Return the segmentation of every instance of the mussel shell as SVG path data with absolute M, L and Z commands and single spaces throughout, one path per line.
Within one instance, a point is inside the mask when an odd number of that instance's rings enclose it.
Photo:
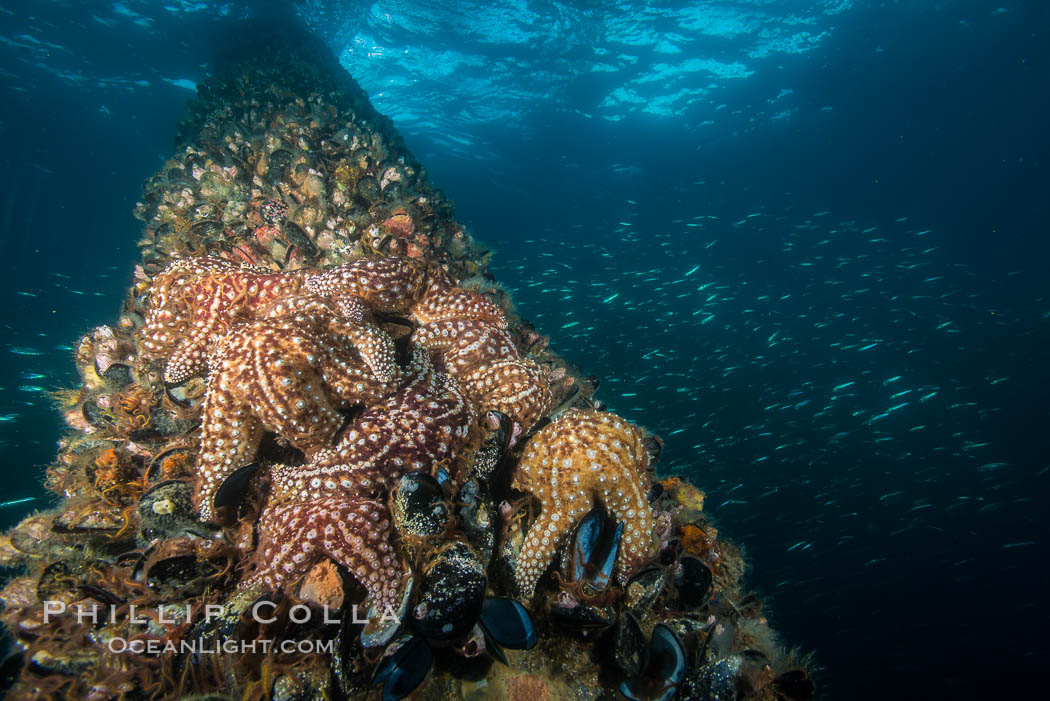
M 152 457 L 147 466 L 146 471 L 146 477 L 147 483 L 159 485 L 163 480 L 164 476 L 164 463 L 169 459 L 181 454 L 187 464 L 192 465 L 191 455 L 192 457 L 196 452 L 190 447 L 176 445 L 171 447 L 166 448 Z
M 237 469 L 220 484 L 213 497 L 213 512 L 218 523 L 225 525 L 230 525 L 237 521 L 243 498 L 248 486 L 259 467 L 255 462 Z
M 729 657 L 719 659 L 709 664 L 705 665 L 689 678 L 686 683 L 689 698 L 695 698 L 704 701 L 736 701 L 739 697 L 738 675 L 742 659 L 737 654 Z
M 383 684 L 383 701 L 396 701 L 406 697 L 420 685 L 427 676 L 433 664 L 433 653 L 424 640 L 417 636 L 404 636 L 393 643 L 388 649 L 386 654 L 377 667 L 372 680 L 374 684 Z
M 636 617 L 630 613 L 626 613 L 619 618 L 614 626 L 612 640 L 613 652 L 613 658 L 620 669 L 626 676 L 635 676 L 640 674 L 645 664 L 648 651 L 648 643 L 639 623 Z
M 626 680 L 620 685 L 620 692 L 630 701 L 669 701 L 675 697 L 687 671 L 687 661 L 683 645 L 671 628 L 663 624 L 658 624 L 654 628 L 644 669 L 641 673 Z M 714 696 L 709 701 L 723 701 L 722 697 Z
M 111 362 L 104 372 L 100 370 L 100 366 L 96 357 L 94 364 L 95 374 L 115 387 L 121 387 L 131 383 L 133 380 L 131 367 L 125 364 L 116 362 Z
M 68 591 L 74 575 L 70 566 L 59 560 L 46 566 L 41 573 L 37 582 L 37 597 L 39 601 L 46 601 L 54 599 L 58 594 Z
M 39 647 L 30 653 L 30 658 L 25 668 L 40 676 L 62 675 L 69 676 L 78 676 L 86 673 L 90 670 L 99 666 L 99 648 L 88 646 L 77 648 L 67 646 L 56 648 L 56 655 L 44 647 Z
M 125 603 L 123 599 L 99 587 L 88 584 L 79 584 L 75 587 L 79 592 L 97 601 L 110 606 L 116 606 Z
M 575 630 L 599 630 L 607 628 L 616 621 L 616 611 L 611 607 L 603 607 L 577 602 L 570 604 L 555 602 L 550 607 L 550 617 L 556 622 L 567 628 Z
M 61 534 L 78 534 L 102 537 L 111 540 L 115 538 L 116 534 L 124 530 L 129 536 L 135 532 L 131 529 L 124 529 L 126 524 L 117 507 L 110 507 L 102 502 L 95 502 L 91 508 L 77 508 L 69 509 L 58 514 L 52 522 L 52 531 Z
M 379 200 L 381 194 L 379 184 L 373 176 L 369 175 L 365 175 L 357 181 L 356 190 L 357 195 L 369 203 L 373 203 Z
M 423 472 L 411 472 L 402 476 L 395 488 L 391 498 L 392 513 L 394 521 L 399 531 L 420 535 L 437 535 L 444 533 L 448 520 L 448 506 L 445 501 L 443 488 L 432 476 Z
M 165 387 L 165 394 L 172 403 L 182 408 L 189 409 L 196 409 L 202 405 L 204 398 L 204 381 L 200 378 L 191 378 L 182 383 Z
M 279 179 L 281 173 L 292 165 L 294 158 L 292 153 L 284 149 L 278 149 L 269 155 L 268 163 L 270 174 L 277 170 Z
M 198 557 L 195 539 L 183 537 L 168 539 L 160 543 L 153 551 L 145 565 L 144 571 L 145 581 L 150 589 L 163 595 L 178 593 L 184 595 L 203 591 L 206 579 L 218 571 L 215 563 L 204 558 Z
M 677 591 L 678 605 L 682 610 L 694 610 L 704 607 L 710 598 L 713 582 L 713 575 L 709 567 L 698 558 L 687 555 L 680 558 L 674 580 L 674 584 Z
M 452 640 L 465 634 L 473 628 L 482 610 L 487 584 L 484 565 L 480 562 L 467 545 L 461 542 L 452 542 L 449 546 L 439 551 L 433 560 L 424 565 L 424 575 L 418 604 L 413 610 L 413 623 L 417 631 L 426 638 L 437 640 Z
M 625 607 L 636 615 L 643 616 L 652 605 L 663 590 L 666 580 L 666 570 L 659 567 L 650 567 L 640 571 L 632 576 L 625 587 L 624 603 Z
M 81 412 L 84 419 L 88 424 L 98 428 L 106 428 L 114 425 L 115 422 L 98 407 L 96 401 L 89 399 L 82 404 Z
M 491 480 L 493 475 L 509 448 L 513 430 L 513 423 L 509 416 L 500 412 L 492 411 L 488 413 L 497 420 L 497 429 L 487 437 L 481 447 L 476 451 L 471 475 L 481 479 Z
M 574 531 L 567 553 L 569 581 L 582 584 L 584 593 L 592 597 L 606 590 L 610 583 L 623 531 L 623 523 L 614 524 L 602 506 L 597 506 L 587 514 Z
M 180 535 L 187 529 L 196 526 L 195 511 L 192 499 L 192 487 L 186 482 L 178 480 L 170 480 L 158 484 L 148 489 L 139 499 L 138 509 L 140 533 L 143 539 L 148 542 L 158 538 L 168 538 Z
M 205 220 L 194 223 L 190 228 L 189 232 L 191 236 L 202 239 L 217 239 L 222 238 L 225 230 L 221 223 L 213 220 Z
M 495 524 L 497 520 L 497 509 L 479 481 L 473 478 L 466 481 L 458 494 L 457 501 L 461 505 L 459 511 L 460 528 L 483 562 L 489 562 L 494 551 L 495 543 Z
M 531 650 L 538 642 L 538 634 L 534 621 L 526 608 L 514 599 L 499 597 L 489 597 L 485 599 L 480 617 L 480 624 L 490 648 L 506 647 L 510 649 Z
M 298 247 L 307 258 L 314 258 L 319 252 L 318 247 L 305 231 L 297 224 L 289 220 L 285 220 L 281 227 L 282 234 L 288 242 Z

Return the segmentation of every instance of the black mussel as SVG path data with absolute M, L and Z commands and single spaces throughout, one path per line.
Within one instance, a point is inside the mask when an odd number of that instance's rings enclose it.
M 109 606 L 117 606 L 126 602 L 123 599 L 99 587 L 88 584 L 79 584 L 75 587 L 78 591 L 86 596 Z
M 37 584 L 37 596 L 40 601 L 46 601 L 54 599 L 56 594 L 67 591 L 70 582 L 74 580 L 71 567 L 61 561 L 57 561 L 46 566 L 39 576 Z
M 443 493 L 448 494 L 452 487 L 452 479 L 446 468 L 438 466 L 440 467 L 435 468 L 433 476 L 442 489 Z
M 393 517 L 399 531 L 425 536 L 441 534 L 445 532 L 448 521 L 448 507 L 445 501 L 443 489 L 435 478 L 425 472 L 412 472 L 404 475 L 397 484 L 391 498 Z
M 202 591 L 206 578 L 217 573 L 217 569 L 210 561 L 198 558 L 194 541 L 186 538 L 174 538 L 162 542 L 152 553 L 145 565 L 144 570 L 145 581 L 150 589 L 163 595 L 186 594 Z
M 482 561 L 486 563 L 490 561 L 495 547 L 495 525 L 497 518 L 497 511 L 495 505 L 478 479 L 472 478 L 466 481 L 460 490 L 456 500 L 460 505 L 458 514 L 462 531 Z
M 292 153 L 284 149 L 278 149 L 269 155 L 268 162 L 268 178 L 272 183 L 280 178 L 284 170 L 288 169 L 292 165 L 294 158 Z
M 666 491 L 663 485 L 659 482 L 653 482 L 647 496 L 647 500 L 649 503 L 653 503 L 659 499 Z
M 414 331 L 417 326 L 417 324 L 405 315 L 394 312 L 373 311 L 373 317 L 379 323 L 384 325 L 389 324 L 406 328 L 410 331 Z M 402 361 L 399 358 L 399 363 Z M 403 343 L 407 343 L 407 340 Z
M 683 610 L 693 610 L 701 608 L 708 602 L 712 590 L 713 576 L 709 567 L 698 558 L 686 555 L 680 558 L 674 581 L 678 597 L 678 606 Z
M 813 698 L 815 691 L 815 685 L 803 669 L 794 669 L 783 673 L 774 679 L 773 685 L 776 691 L 778 701 L 809 701 Z
M 200 407 L 203 403 L 205 392 L 205 383 L 203 379 L 199 378 L 190 378 L 184 382 L 176 385 L 169 385 L 165 387 L 165 395 L 172 403 L 180 408 L 194 410 Z
M 372 680 L 375 685 L 383 685 L 383 701 L 397 701 L 406 697 L 422 683 L 428 674 L 433 664 L 433 653 L 423 638 L 416 636 L 404 636 L 392 644 L 375 670 Z
M 278 607 L 283 599 L 283 595 L 270 596 L 269 594 L 260 596 L 257 591 L 245 589 L 237 592 L 223 603 L 220 609 L 200 618 L 187 635 L 187 639 L 194 642 L 195 647 L 210 649 L 219 645 L 226 639 L 250 639 L 250 627 L 259 625 L 257 619 L 276 614 Z M 190 659 L 203 664 L 204 653 L 193 652 Z
M 500 412 L 489 411 L 485 420 L 495 424 L 495 430 L 487 438 L 475 454 L 474 464 L 472 470 L 472 475 L 477 478 L 489 480 L 509 449 L 513 431 L 513 423 L 509 416 Z
M 539 419 L 531 428 L 527 434 L 519 439 L 519 443 L 523 443 L 528 441 L 528 439 L 535 435 L 552 422 L 551 416 L 544 416 Z
M 574 532 L 570 548 L 569 576 L 571 581 L 582 585 L 584 594 L 592 596 L 602 592 L 609 586 L 623 530 L 623 523 L 614 525 L 601 506 L 593 508 L 584 518 Z
M 317 255 L 319 251 L 315 243 L 299 225 L 290 220 L 285 220 L 282 226 L 281 231 L 284 237 L 292 244 L 298 247 L 307 258 L 312 258 Z
M 472 629 L 482 610 L 487 584 L 485 568 L 466 544 L 459 541 L 452 541 L 433 554 L 425 565 L 419 600 L 412 613 L 414 628 L 425 638 L 435 640 L 449 640 L 460 637 Z
M 612 642 L 613 650 L 612 656 L 620 670 L 628 677 L 634 677 L 640 674 L 644 667 L 648 650 L 648 642 L 637 618 L 631 613 L 626 613 L 617 620 L 613 630 Z
M 506 664 L 506 660 L 501 648 L 523 650 L 531 650 L 538 643 L 538 634 L 533 620 L 525 607 L 513 599 L 498 597 L 487 597 L 483 604 L 479 622 L 485 638 L 487 648 L 495 658 Z
M 82 404 L 82 416 L 87 423 L 98 428 L 106 428 L 115 425 L 114 419 L 107 413 L 102 411 L 99 407 L 96 401 L 89 399 Z
M 374 203 L 380 199 L 380 189 L 379 184 L 375 178 L 370 175 L 366 175 L 358 180 L 356 187 L 356 194 L 370 204 Z
M 223 238 L 225 229 L 221 222 L 208 219 L 209 220 L 199 221 L 192 225 L 189 230 L 190 235 L 201 240 L 210 240 Z
M 630 701 L 668 701 L 674 698 L 684 678 L 686 670 L 686 658 L 683 645 L 671 628 L 663 624 L 659 624 L 654 628 L 644 669 L 640 674 L 624 681 L 620 687 L 620 692 Z
M 643 616 L 657 599 L 664 587 L 666 580 L 666 569 L 659 567 L 648 567 L 634 574 L 625 586 L 624 605 L 630 611 L 639 616 Z
M 771 674 L 768 659 L 765 654 L 756 650 L 745 650 L 725 657 L 719 658 L 705 665 L 691 675 L 686 684 L 690 698 L 696 698 L 706 701 L 733 701 L 737 699 L 749 697 L 751 693 L 765 687 Z M 804 692 L 804 685 L 800 690 Z
M 94 362 L 95 373 L 101 378 L 115 387 L 121 387 L 131 383 L 133 380 L 131 367 L 125 364 L 117 362 L 110 362 L 104 371 L 101 371 L 97 357 Z
M 52 520 L 51 528 L 53 532 L 64 534 L 79 534 L 93 539 L 113 541 L 123 534 L 125 539 L 130 539 L 136 530 L 127 527 L 132 524 L 118 507 L 100 502 L 87 502 L 61 512 Z
M 704 666 L 696 674 L 691 676 L 686 685 L 688 689 L 690 698 L 696 698 L 705 701 L 734 701 L 739 697 L 737 680 L 740 662 L 740 658 L 736 656 L 722 658 Z
M 226 478 L 218 487 L 213 498 L 215 520 L 221 524 L 229 525 L 237 521 L 242 501 L 251 480 L 258 468 L 258 464 L 253 463 L 239 468 Z
M 167 538 L 202 529 L 194 517 L 195 511 L 192 500 L 192 488 L 189 483 L 177 480 L 169 480 L 151 487 L 140 497 L 138 505 L 139 527 L 142 539 L 147 542 L 160 538 Z
M 148 463 L 146 469 L 146 480 L 148 484 L 158 485 L 176 475 L 186 474 L 184 469 L 193 465 L 195 452 L 192 448 L 183 446 L 174 446 L 163 450 L 155 455 Z
M 580 631 L 594 631 L 606 629 L 616 621 L 616 612 L 614 608 L 606 606 L 597 606 L 579 602 L 560 595 L 549 607 L 550 617 L 556 622 L 567 628 Z

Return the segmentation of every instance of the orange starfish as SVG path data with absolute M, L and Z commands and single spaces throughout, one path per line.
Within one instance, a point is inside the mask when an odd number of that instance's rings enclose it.
M 612 413 L 574 410 L 564 414 L 530 439 L 514 477 L 514 487 L 530 492 L 540 501 L 542 512 L 530 528 L 517 561 L 515 577 L 520 596 L 528 599 L 564 540 L 599 500 L 610 514 L 624 525 L 617 565 L 618 576 L 621 582 L 652 556 L 654 549 L 652 512 L 646 498 L 651 484 L 647 473 L 649 455 L 644 444 L 645 432 Z

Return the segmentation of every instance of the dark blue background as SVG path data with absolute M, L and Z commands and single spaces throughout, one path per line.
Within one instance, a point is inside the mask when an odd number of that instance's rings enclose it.
M 723 98 L 737 116 L 705 129 L 665 119 L 629 116 L 616 124 L 584 119 L 538 102 L 516 131 L 481 124 L 472 136 L 496 149 L 498 159 L 473 160 L 446 150 L 423 132 L 404 136 L 475 236 L 496 250 L 492 274 L 515 289 L 518 305 L 567 356 L 606 380 L 601 393 L 612 407 L 668 436 L 664 463 L 703 485 L 722 531 L 748 548 L 751 584 L 771 598 L 770 620 L 789 643 L 816 650 L 827 698 L 1005 698 L 1025 687 L 1038 691 L 1037 667 L 1047 661 L 1045 501 L 1047 494 L 1047 249 L 1050 8 L 1043 2 L 1001 4 L 976 1 L 950 3 L 875 3 L 851 10 L 817 52 L 757 60 L 755 77 L 726 87 Z M 23 386 L 73 386 L 70 346 L 89 327 L 114 320 L 135 259 L 139 224 L 130 216 L 143 180 L 168 156 L 187 92 L 153 80 L 148 87 L 102 91 L 28 69 L 19 50 L 4 45 L 0 146 L 0 232 L 5 270 L 0 282 L 5 338 L 0 375 L 0 446 L 5 482 L 0 501 L 37 495 L 39 502 L 0 509 L 5 526 L 44 503 L 41 468 L 53 458 L 60 425 L 45 396 Z M 13 7 L 0 26 L 13 37 L 26 17 L 77 48 L 97 76 L 121 74 L 129 65 L 200 80 L 228 22 L 190 14 L 153 25 L 167 43 L 109 34 L 77 6 Z M 634 291 L 625 271 L 686 271 L 694 264 L 741 295 L 717 306 L 718 321 L 701 327 L 688 321 L 697 302 L 649 285 Z M 864 419 L 889 408 L 878 381 L 900 373 L 905 383 L 940 387 L 939 397 L 869 425 Z M 817 261 L 811 280 L 799 264 L 823 254 L 815 242 L 846 220 L 880 228 L 878 245 L 839 236 L 833 246 L 842 268 Z M 924 263 L 943 279 L 932 295 L 896 267 L 915 245 L 939 247 Z M 786 121 L 748 121 L 782 82 L 790 74 L 798 112 Z M 794 293 L 784 306 L 757 306 L 770 330 L 753 337 L 738 324 L 755 306 L 756 290 Z M 860 419 L 839 408 L 817 418 L 830 387 L 855 378 Z M 838 356 L 828 346 L 852 331 L 886 339 L 875 355 Z M 872 303 L 853 303 L 823 282 L 830 277 L 878 289 Z M 606 293 L 585 294 L 590 281 L 605 279 L 612 293 L 648 302 L 630 307 L 600 304 Z M 800 314 L 842 309 L 858 318 L 817 330 Z M 802 385 L 811 405 L 800 411 L 762 411 Z M 608 88 L 600 76 L 574 84 L 581 107 Z M 702 239 L 672 221 L 714 214 Z M 947 314 L 961 332 L 947 337 L 925 321 Z M 775 327 L 794 340 L 771 349 L 763 342 Z M 628 242 L 614 231 L 628 219 L 637 235 Z M 654 362 L 643 357 L 651 348 L 667 348 L 668 359 Z M 725 374 L 731 358 L 762 359 Z M 735 228 L 731 224 L 756 211 L 755 227 Z M 39 356 L 14 355 L 9 347 L 38 348 Z M 989 461 L 1009 464 L 1001 470 L 975 470 Z M 558 262 L 570 266 L 557 277 L 545 274 Z M 967 439 L 989 446 L 964 450 Z M 786 551 L 802 539 L 813 547 Z M 933 228 L 917 245 L 914 232 Z

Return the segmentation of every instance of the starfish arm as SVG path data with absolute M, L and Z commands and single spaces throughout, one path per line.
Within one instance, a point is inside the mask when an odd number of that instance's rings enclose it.
M 201 520 L 208 521 L 214 517 L 212 501 L 217 490 L 232 473 L 249 462 L 257 451 L 263 435 L 263 424 L 252 415 L 247 406 L 237 402 L 230 396 L 210 392 L 205 401 L 200 454 L 198 460 L 198 476 L 194 500 L 199 510 Z
M 207 370 L 206 340 L 197 331 L 191 331 L 188 336 L 178 343 L 166 362 L 164 373 L 164 381 L 170 384 L 178 384 L 190 378 L 203 373 Z
M 396 609 L 399 593 L 399 587 L 405 572 L 390 543 L 392 531 L 388 513 L 382 504 L 372 500 L 335 496 L 308 502 L 268 506 L 259 521 L 260 543 L 256 551 L 255 570 L 241 585 L 246 588 L 263 585 L 272 590 L 281 589 L 292 584 L 326 555 L 345 568 L 364 586 L 377 610 L 382 611 L 388 606 Z
M 612 517 L 625 525 L 620 548 L 619 577 L 621 582 L 625 582 L 632 573 L 652 557 L 653 551 L 653 525 L 650 507 L 639 483 L 629 482 L 626 489 L 620 490 L 618 483 L 608 486 L 600 492 L 600 497 Z
M 356 296 L 347 294 L 345 295 L 334 295 L 333 301 L 341 316 L 351 323 L 356 324 L 364 324 L 368 315 L 368 309 L 363 300 Z
M 479 411 L 493 410 L 506 414 L 528 431 L 550 407 L 552 398 L 548 383 L 538 365 L 527 360 L 505 360 L 490 362 L 464 375 L 462 380 L 477 402 Z
M 329 351 L 320 355 L 316 361 L 316 368 L 336 403 L 342 408 L 360 405 L 368 406 L 380 403 L 390 390 L 390 386 L 379 381 L 353 350 L 333 344 Z
M 498 328 L 507 328 L 508 322 L 502 309 L 494 302 L 477 292 L 457 288 L 445 289 L 439 286 L 430 288 L 422 300 L 412 307 L 411 314 L 421 324 L 450 319 L 469 319 L 486 322 Z
M 518 359 L 520 355 L 508 331 L 486 323 L 467 319 L 447 319 L 431 322 L 421 327 L 413 333 L 412 340 L 419 345 L 432 351 L 442 353 L 446 366 L 450 372 L 460 375 L 491 361 L 507 359 Z
M 255 412 L 265 427 L 283 437 L 308 456 L 317 450 L 331 444 L 343 422 L 343 418 L 331 403 L 325 393 L 320 376 L 310 368 L 294 371 L 301 383 L 297 388 L 280 386 L 283 376 L 277 375 L 273 384 L 263 386 L 262 391 L 254 395 L 252 404 Z
M 394 312 L 406 310 L 419 298 L 423 284 L 423 273 L 420 267 L 408 258 L 388 257 L 380 259 L 360 259 L 331 269 L 310 278 L 306 284 L 311 291 L 330 298 L 346 295 L 359 297 L 375 310 Z
M 552 499 L 544 503 L 542 513 L 529 529 L 515 567 L 515 578 L 519 596 L 526 600 L 530 599 L 540 578 L 549 566 L 561 544 L 579 521 L 591 509 L 592 500 L 583 494 L 569 491 L 556 503 Z
M 376 325 L 366 322 L 358 324 L 348 323 L 333 317 L 329 322 L 328 328 L 334 337 L 353 346 L 378 380 L 385 385 L 391 384 L 396 378 L 398 371 L 396 360 L 396 353 L 393 341 L 388 334 Z

